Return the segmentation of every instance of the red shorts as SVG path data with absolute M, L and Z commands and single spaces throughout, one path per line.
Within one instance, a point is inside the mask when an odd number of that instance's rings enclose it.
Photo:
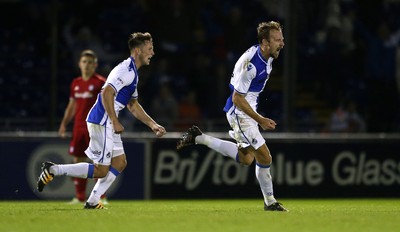
M 74 128 L 72 136 L 72 139 L 70 143 L 69 150 L 69 154 L 76 157 L 87 157 L 84 151 L 88 148 L 89 142 L 90 141 L 89 134 L 87 130 L 87 128 Z

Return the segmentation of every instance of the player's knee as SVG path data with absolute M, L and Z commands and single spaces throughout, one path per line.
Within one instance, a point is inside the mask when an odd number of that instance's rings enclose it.
M 242 159 L 239 160 L 239 163 L 246 166 L 250 166 L 253 162 L 254 161 L 254 157 L 248 156 L 243 156 Z
M 125 159 L 121 159 L 117 161 L 112 163 L 112 167 L 119 171 L 120 172 L 121 172 L 126 168 L 127 164 L 127 160 Z
M 122 161 L 121 164 L 120 172 L 121 172 L 126 168 L 127 164 L 127 160 L 126 159 Z
M 263 165 L 271 165 L 272 163 L 272 159 L 269 155 L 268 157 L 264 157 L 266 158 L 260 160 L 259 163 Z
M 236 161 L 242 165 L 246 166 L 250 166 L 253 162 L 254 161 L 254 157 L 252 153 L 247 151 L 246 149 L 242 149 L 241 151 L 240 149 L 236 158 Z
M 102 178 L 106 176 L 109 170 L 109 166 L 105 166 L 103 167 L 95 167 L 94 173 L 94 177 L 97 178 Z
M 271 165 L 272 163 L 272 159 L 271 155 L 267 154 L 269 155 L 257 155 L 256 157 L 257 163 L 258 163 L 262 165 Z
M 268 155 L 266 158 L 266 163 L 269 165 L 273 164 L 272 163 L 272 159 L 271 155 Z

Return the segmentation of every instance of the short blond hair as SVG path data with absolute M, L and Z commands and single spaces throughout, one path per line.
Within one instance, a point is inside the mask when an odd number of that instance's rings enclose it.
M 263 39 L 266 39 L 268 42 L 270 38 L 270 32 L 271 30 L 275 30 L 282 31 L 283 27 L 282 26 L 279 22 L 271 21 L 267 22 L 262 22 L 258 25 L 257 30 L 257 38 L 260 44 L 261 44 Z

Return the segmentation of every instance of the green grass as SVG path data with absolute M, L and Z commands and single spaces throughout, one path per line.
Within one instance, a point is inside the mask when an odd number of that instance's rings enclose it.
M 141 231 L 148 232 L 155 231 L 159 232 L 172 231 L 176 232 L 183 231 L 193 232 L 200 231 L 211 231 L 215 232 L 222 231 L 265 231 L 278 232 L 293 231 L 298 232 L 302 231 L 313 232 L 321 231 L 325 232 L 332 231 L 338 232 L 375 231 L 383 232 L 400 231 L 400 204 L 399 199 L 329 200 L 301 200 L 283 199 L 282 203 L 291 211 L 286 213 L 280 212 L 264 212 L 261 200 L 162 200 L 140 201 L 123 201 L 111 200 L 107 210 L 83 210 L 81 205 L 70 205 L 60 201 L 0 201 L 0 232 L 23 231 L 49 231 L 53 232 L 66 231 L 71 232 L 86 231 Z

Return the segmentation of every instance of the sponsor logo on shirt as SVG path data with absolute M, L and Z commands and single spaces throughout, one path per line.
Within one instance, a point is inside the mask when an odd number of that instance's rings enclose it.
M 250 63 L 247 65 L 247 71 L 250 71 L 254 66 Z
M 250 60 L 246 60 L 245 59 L 243 68 L 247 69 L 247 71 L 249 71 L 254 67 L 252 63 L 251 64 Z
M 75 98 L 80 98 L 84 99 L 88 98 L 92 98 L 93 96 L 92 92 L 86 91 L 87 92 L 79 93 L 75 93 Z

